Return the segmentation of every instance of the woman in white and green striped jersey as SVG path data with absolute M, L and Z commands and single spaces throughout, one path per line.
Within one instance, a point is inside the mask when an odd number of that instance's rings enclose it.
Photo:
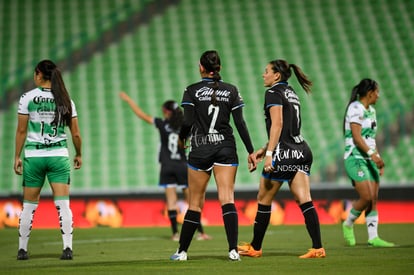
M 345 152 L 344 156 L 346 173 L 351 180 L 352 184 L 359 196 L 357 200 L 353 202 L 353 205 L 347 218 L 342 225 L 344 238 L 347 245 L 351 246 L 355 246 L 356 242 L 353 227 L 355 221 L 365 210 L 365 216 L 368 233 L 368 245 L 378 247 L 391 247 L 395 244 L 383 240 L 378 237 L 378 216 L 377 205 L 380 177 L 384 171 L 384 162 L 378 152 L 375 139 L 377 128 L 376 112 L 373 106 L 377 101 L 379 97 L 379 87 L 377 82 L 371 79 L 362 79 L 353 89 L 346 111 L 344 122 Z
M 38 206 L 41 190 L 47 177 L 53 193 L 54 203 L 58 212 L 63 242 L 63 252 L 61 256 L 61 260 L 69 260 L 73 258 L 72 247 L 73 218 L 69 203 L 70 165 L 65 126 L 70 129 L 73 144 L 75 149 L 74 168 L 78 169 L 82 166 L 81 151 L 81 139 L 77 116 L 76 108 L 67 91 L 60 72 L 56 65 L 51 60 L 44 60 L 38 63 L 34 71 L 34 82 L 37 87 L 23 94 L 20 99 L 18 109 L 18 119 L 15 142 L 15 155 L 14 170 L 16 174 L 23 175 L 23 209 L 20 216 L 19 231 L 19 247 L 17 260 L 28 260 L 27 248 L 34 214 Z M 22 161 L 20 156 L 24 148 L 24 157 Z

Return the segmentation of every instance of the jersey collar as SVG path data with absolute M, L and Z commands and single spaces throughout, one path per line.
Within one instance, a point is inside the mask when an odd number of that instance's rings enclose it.
M 288 82 L 284 81 L 280 81 L 282 82 L 279 82 L 271 86 L 270 89 L 276 86 L 281 85 L 288 85 Z
M 51 92 L 51 88 L 39 87 L 37 88 L 44 92 Z

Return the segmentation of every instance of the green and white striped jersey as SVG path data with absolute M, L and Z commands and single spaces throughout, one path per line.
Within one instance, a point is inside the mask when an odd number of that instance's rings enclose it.
M 41 88 L 37 88 L 23 94 L 19 101 L 18 114 L 28 115 L 29 117 L 27 135 L 25 146 L 25 157 L 65 156 L 69 156 L 67 145 L 67 137 L 65 131 L 65 126 L 61 125 L 57 126 L 51 124 L 54 118 L 55 103 L 53 95 L 49 89 Z M 71 99 L 72 111 L 72 117 L 76 117 L 77 114 L 74 102 Z
M 348 107 L 345 119 L 345 150 L 344 159 L 348 158 L 352 154 L 356 158 L 369 158 L 366 153 L 359 150 L 354 143 L 350 127 L 350 123 L 356 123 L 362 125 L 361 134 L 366 143 L 371 149 L 376 150 L 376 143 L 375 139 L 377 130 L 376 113 L 375 109 L 370 105 L 368 109 L 365 109 L 364 105 L 359 101 L 354 101 Z

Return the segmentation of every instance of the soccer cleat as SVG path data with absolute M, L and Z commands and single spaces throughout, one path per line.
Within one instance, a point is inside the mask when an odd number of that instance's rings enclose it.
M 233 249 L 229 252 L 228 256 L 230 261 L 241 261 L 239 253 L 235 250 L 237 249 Z
M 17 256 L 17 260 L 27 260 L 29 259 L 27 251 L 26 251 L 23 249 L 19 249 L 18 252 Z
M 395 245 L 394 243 L 388 242 L 379 238 L 380 237 L 377 237 L 373 239 L 368 241 L 368 245 L 374 247 L 394 247 Z
M 258 250 L 255 250 L 250 243 L 243 243 L 240 245 L 238 245 L 238 251 L 241 256 L 256 257 L 261 257 L 262 255 L 262 249 Z
M 172 241 L 177 241 L 178 242 L 180 238 L 180 237 L 179 233 L 174 233 L 171 238 Z
M 196 238 L 196 240 L 200 241 L 203 240 L 210 240 L 213 238 L 207 234 L 203 233 L 199 233 Z
M 316 249 L 312 248 L 313 249 L 309 249 L 308 252 L 298 257 L 303 259 L 308 258 L 325 258 L 326 256 L 326 254 L 324 248 L 320 248 Z
M 177 248 L 177 250 L 171 257 L 170 255 L 170 260 L 177 261 L 187 261 L 187 253 L 184 251 L 179 252 Z
M 348 246 L 355 246 L 356 242 L 354 234 L 353 226 L 347 226 L 344 221 L 344 223 L 342 225 L 343 234 L 345 241 Z
M 72 260 L 73 258 L 73 254 L 72 250 L 68 247 L 64 249 L 60 258 L 62 260 Z

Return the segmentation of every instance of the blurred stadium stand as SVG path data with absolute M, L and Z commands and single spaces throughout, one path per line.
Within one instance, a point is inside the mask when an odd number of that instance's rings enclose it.
M 158 169 L 157 157 L 158 145 L 158 131 L 139 120 L 118 98 L 119 90 L 127 91 L 145 111 L 153 115 L 161 116 L 161 103 L 170 98 L 180 102 L 184 86 L 199 79 L 198 58 L 205 49 L 217 49 L 222 58 L 224 80 L 237 84 L 246 102 L 245 117 L 256 147 L 262 146 L 266 140 L 262 109 L 264 89 L 261 76 L 266 63 L 272 59 L 283 58 L 300 65 L 314 82 L 313 93 L 307 97 L 293 77 L 291 81 L 302 99 L 303 134 L 313 149 L 314 163 L 312 170 L 312 181 L 316 189 L 338 192 L 351 186 L 343 171 L 342 120 L 352 87 L 363 77 L 375 78 L 380 84 L 381 97 L 376 107 L 379 121 L 378 146 L 387 165 L 382 185 L 391 188 L 414 188 L 413 152 L 414 91 L 414 1 L 402 0 L 359 1 L 303 0 L 278 1 L 220 0 L 157 0 L 99 0 L 83 1 L 22 0 L 0 2 L 0 37 L 1 41 L 0 56 L 1 87 L 0 92 L 0 141 L 0 197 L 21 193 L 21 178 L 13 175 L 13 164 L 17 101 L 22 92 L 33 88 L 32 74 L 35 63 L 45 58 L 52 59 L 63 69 L 65 83 L 77 106 L 83 139 L 83 168 L 73 172 L 72 194 L 113 194 L 124 195 L 157 193 Z M 246 153 L 243 144 L 237 139 L 241 164 L 237 176 L 237 191 L 242 192 L 256 189 L 260 172 L 248 173 L 245 161 Z

